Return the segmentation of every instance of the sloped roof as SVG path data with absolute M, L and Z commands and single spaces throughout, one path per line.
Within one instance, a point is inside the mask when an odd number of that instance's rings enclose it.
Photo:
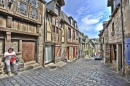
M 98 42 L 92 39 L 91 40 L 94 44 L 98 44 Z
M 61 12 L 61 19 L 62 19 L 67 23 L 70 25 L 70 22 L 67 15 L 62 11 Z
M 54 9 L 54 1 L 53 0 L 49 2 L 48 2 L 46 6 L 46 8 L 54 12 L 55 12 Z

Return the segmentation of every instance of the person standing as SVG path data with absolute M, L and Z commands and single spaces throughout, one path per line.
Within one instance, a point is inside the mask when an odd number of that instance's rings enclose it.
M 11 74 L 10 62 L 11 63 L 12 63 L 14 70 L 14 74 L 17 75 L 17 71 L 16 58 L 16 54 L 13 50 L 13 48 L 9 48 L 7 53 L 6 51 L 4 55 L 5 60 L 6 68 L 7 66 L 7 70 L 9 77 Z

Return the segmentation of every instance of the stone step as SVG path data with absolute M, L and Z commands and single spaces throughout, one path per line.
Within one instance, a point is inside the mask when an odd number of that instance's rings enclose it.
M 40 67 L 40 65 L 34 61 L 30 62 L 24 64 L 24 68 L 21 68 L 17 71 L 23 71 L 36 68 L 36 67 Z
M 25 62 L 24 65 L 25 66 L 29 65 L 34 64 L 37 62 L 35 61 L 31 61 L 29 62 Z

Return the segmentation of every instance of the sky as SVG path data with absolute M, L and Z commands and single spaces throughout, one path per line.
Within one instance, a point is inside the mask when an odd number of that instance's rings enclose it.
M 63 11 L 69 16 L 71 16 L 77 21 L 78 25 L 79 31 L 83 32 L 84 34 L 89 36 L 89 38 L 98 38 L 99 31 L 103 29 L 102 22 L 105 21 L 109 20 L 109 16 L 111 12 L 110 10 L 111 9 L 107 7 L 107 0 L 63 0 L 65 1 L 65 5 L 62 8 Z M 47 2 L 51 0 L 46 0 Z

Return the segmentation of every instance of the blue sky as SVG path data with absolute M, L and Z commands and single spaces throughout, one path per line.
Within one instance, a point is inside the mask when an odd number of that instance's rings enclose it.
M 107 7 L 107 0 L 64 0 L 65 2 L 65 6 L 62 7 L 62 10 L 69 16 L 71 16 L 77 21 L 79 30 L 84 33 L 84 34 L 89 36 L 89 38 L 97 38 L 100 30 L 103 29 L 102 24 L 103 21 L 105 21 L 109 20 L 110 10 L 111 9 Z M 47 2 L 51 0 L 46 0 Z

